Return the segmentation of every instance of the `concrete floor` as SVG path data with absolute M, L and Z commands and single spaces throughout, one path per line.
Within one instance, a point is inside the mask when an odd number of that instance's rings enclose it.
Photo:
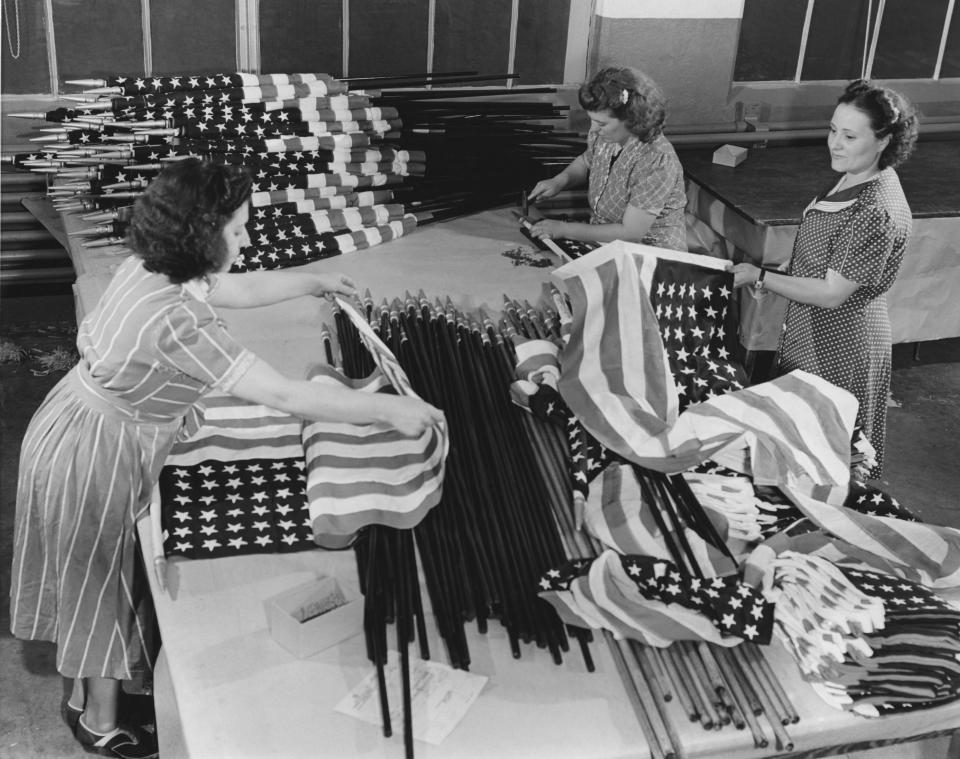
M 30 416 L 61 373 L 35 377 L 36 360 L 18 364 L 0 364 L 0 759 L 63 759 L 86 756 L 59 718 L 59 705 L 68 685 L 55 671 L 53 644 L 19 641 L 9 634 L 8 594 L 18 445 Z M 915 362 L 911 346 L 896 346 L 894 352 L 893 397 L 900 405 L 889 412 L 886 470 L 880 485 L 926 521 L 960 527 L 960 339 L 924 343 Z M 74 323 L 72 297 L 67 293 L 50 297 L 4 298 L 0 304 L 0 337 L 15 339 L 19 335 L 32 334 L 36 343 L 45 350 L 72 340 L 71 329 Z M 948 740 L 943 738 L 921 744 L 909 744 L 848 755 L 860 759 L 947 759 Z

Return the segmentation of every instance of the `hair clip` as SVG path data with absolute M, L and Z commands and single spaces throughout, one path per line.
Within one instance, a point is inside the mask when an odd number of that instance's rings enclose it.
M 629 100 L 629 91 L 626 89 L 622 89 L 620 96 L 620 103 L 623 105 L 627 104 Z

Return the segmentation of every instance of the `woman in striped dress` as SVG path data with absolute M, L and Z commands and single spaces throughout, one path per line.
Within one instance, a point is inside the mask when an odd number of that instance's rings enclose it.
M 193 405 L 212 388 L 307 418 L 363 423 L 380 422 L 414 436 L 442 418 L 442 412 L 418 399 L 329 388 L 283 376 L 230 337 L 213 307 L 254 307 L 305 295 L 354 294 L 354 285 L 347 277 L 303 272 L 225 273 L 248 240 L 246 229 L 251 180 L 242 170 L 188 159 L 171 165 L 153 181 L 135 207 L 128 238 L 135 254 L 120 266 L 95 310 L 81 324 L 78 335 L 79 362 L 50 393 L 31 421 L 21 450 L 11 588 L 11 628 L 15 636 L 56 642 L 58 671 L 75 682 L 65 710 L 76 737 L 87 748 L 108 756 L 147 757 L 157 755 L 155 736 L 116 722 L 120 683 L 143 668 L 145 631 L 139 609 L 148 594 L 137 555 L 135 523 L 147 510 L 150 495 L 166 456 Z

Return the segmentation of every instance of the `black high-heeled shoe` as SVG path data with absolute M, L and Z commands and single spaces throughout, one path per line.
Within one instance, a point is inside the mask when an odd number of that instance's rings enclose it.
M 157 759 L 159 753 L 156 735 L 152 734 L 140 729 L 120 726 L 107 733 L 98 733 L 91 730 L 84 725 L 82 719 L 78 719 L 75 737 L 86 752 L 119 759 Z
M 73 735 L 76 736 L 77 726 L 80 718 L 83 712 L 83 707 L 76 707 L 69 703 L 69 697 L 65 697 L 61 703 L 61 716 Z

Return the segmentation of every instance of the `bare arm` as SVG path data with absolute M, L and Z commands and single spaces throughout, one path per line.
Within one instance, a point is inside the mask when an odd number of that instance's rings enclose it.
M 253 365 L 231 388 L 230 393 L 247 401 L 266 405 L 307 419 L 355 423 L 377 423 L 396 428 L 405 435 L 414 436 L 421 434 L 427 427 L 444 419 L 443 412 L 420 399 L 386 394 L 368 393 L 286 377 L 258 358 Z
M 528 200 L 545 199 L 552 197 L 565 189 L 579 186 L 586 182 L 589 172 L 586 162 L 581 154 L 558 174 L 549 179 L 539 181 L 528 195 Z
M 209 302 L 214 306 L 234 308 L 245 308 L 268 305 L 306 295 L 321 296 L 343 295 L 350 296 L 356 293 L 356 286 L 350 278 L 338 273 L 324 274 L 299 270 L 284 270 L 280 271 L 262 271 L 243 273 L 223 273 L 218 275 L 218 284 L 209 297 Z
M 559 238 L 586 241 L 609 242 L 615 240 L 622 240 L 632 242 L 640 242 L 647 233 L 657 217 L 649 212 L 628 205 L 621 223 L 601 224 L 597 225 L 577 222 L 567 222 L 552 220 L 540 220 L 531 230 L 532 235 L 549 238 Z
M 784 274 L 769 271 L 765 274 L 763 283 L 764 289 L 794 301 L 827 309 L 838 308 L 859 288 L 859 284 L 847 279 L 834 269 L 828 269 L 825 278 L 794 277 Z M 755 284 L 760 272 L 760 268 L 750 263 L 740 263 L 733 267 L 735 287 Z

